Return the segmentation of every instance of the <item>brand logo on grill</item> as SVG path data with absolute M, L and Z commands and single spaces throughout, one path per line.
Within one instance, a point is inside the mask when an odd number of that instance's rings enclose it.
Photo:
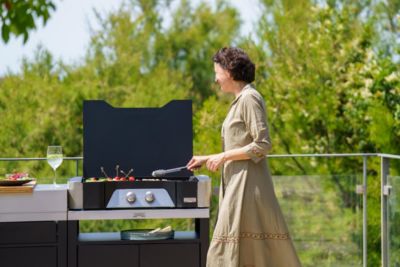
M 184 203 L 196 203 L 197 202 L 197 198 L 193 197 L 186 197 L 188 198 L 184 198 Z

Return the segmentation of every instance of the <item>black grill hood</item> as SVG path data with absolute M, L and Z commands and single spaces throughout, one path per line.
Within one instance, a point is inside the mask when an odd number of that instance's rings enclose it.
M 188 100 L 174 100 L 160 108 L 114 108 L 106 102 L 101 100 L 84 101 L 83 111 L 84 153 L 83 170 L 84 178 L 105 176 L 101 173 L 101 166 L 111 178 L 116 175 L 115 166 L 119 165 L 122 170 L 126 172 L 133 168 L 133 176 L 140 178 L 151 177 L 152 171 L 159 169 L 166 169 L 185 166 L 192 156 L 193 152 L 192 140 L 193 136 L 192 123 L 192 102 Z M 193 173 L 186 170 L 166 176 L 172 178 L 189 178 Z

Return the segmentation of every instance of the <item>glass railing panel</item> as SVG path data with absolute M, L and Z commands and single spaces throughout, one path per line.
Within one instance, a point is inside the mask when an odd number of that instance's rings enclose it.
M 388 183 L 391 187 L 391 191 L 388 200 L 388 224 L 389 230 L 388 228 L 389 234 L 388 238 L 389 246 L 389 266 L 394 267 L 400 267 L 400 176 L 388 176 Z
M 345 176 L 325 175 L 323 176 L 273 176 L 275 190 L 300 259 L 304 267 L 325 266 L 362 266 L 362 195 L 356 194 L 356 185 L 360 184 L 361 176 Z

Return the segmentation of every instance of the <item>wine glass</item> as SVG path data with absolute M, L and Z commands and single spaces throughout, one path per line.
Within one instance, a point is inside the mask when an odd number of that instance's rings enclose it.
M 61 164 L 63 160 L 62 147 L 60 146 L 48 146 L 47 151 L 47 161 L 54 171 L 54 175 L 53 182 L 54 186 L 57 186 L 56 179 L 56 170 Z

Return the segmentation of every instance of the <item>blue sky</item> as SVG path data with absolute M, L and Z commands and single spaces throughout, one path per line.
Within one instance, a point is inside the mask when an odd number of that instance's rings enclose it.
M 93 10 L 94 8 L 102 14 L 107 13 L 117 9 L 124 0 L 55 0 L 57 8 L 44 28 L 38 20 L 39 28 L 31 32 L 28 42 L 24 45 L 21 37 L 17 38 L 12 37 L 7 45 L 0 41 L 0 77 L 10 71 L 14 73 L 19 71 L 21 63 L 23 57 L 32 58 L 33 52 L 40 44 L 45 48 L 49 50 L 56 59 L 60 59 L 69 64 L 79 62 L 84 55 L 90 39 L 90 28 L 96 28 L 96 21 Z M 243 22 L 242 31 L 243 34 L 248 34 L 252 32 L 253 26 L 259 15 L 259 9 L 257 5 L 257 0 L 231 0 L 230 2 L 240 10 Z M 206 0 L 212 4 L 214 0 Z M 197 0 L 196 3 L 202 0 Z

